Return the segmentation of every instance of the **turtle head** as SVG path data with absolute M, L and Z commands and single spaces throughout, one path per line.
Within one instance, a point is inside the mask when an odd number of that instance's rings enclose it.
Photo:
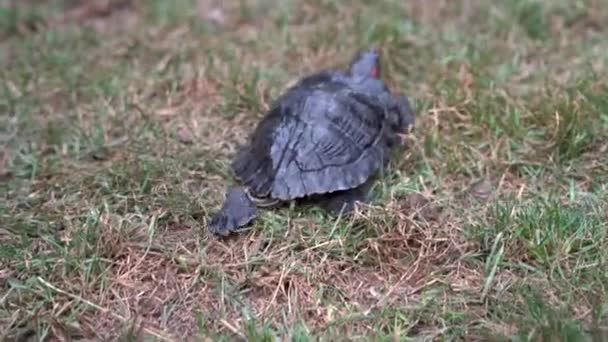
M 349 71 L 351 75 L 372 77 L 374 78 L 378 78 L 380 73 L 380 56 L 378 47 L 372 46 L 368 48 L 360 51 L 355 55 L 349 67 Z

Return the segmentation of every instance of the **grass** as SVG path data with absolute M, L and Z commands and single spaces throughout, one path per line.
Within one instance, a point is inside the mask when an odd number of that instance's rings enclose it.
M 0 340 L 39 339 L 134 339 L 179 340 L 184 336 L 226 341 L 239 337 L 254 341 L 335 339 L 530 340 L 605 340 L 608 336 L 608 223 L 608 90 L 606 40 L 608 12 L 602 1 L 524 0 L 500 3 L 472 0 L 457 2 L 390 1 L 341 3 L 323 0 L 299 2 L 180 0 L 168 5 L 164 0 L 91 2 L 71 1 L 20 2 L 17 6 L 0 1 L 0 185 L 2 196 L 0 207 Z M 320 68 L 344 65 L 357 49 L 372 43 L 382 44 L 383 77 L 392 88 L 410 95 L 418 116 L 408 150 L 397 150 L 386 175 L 374 185 L 374 201 L 349 218 L 330 217 L 312 205 L 263 212 L 250 231 L 228 239 L 217 239 L 205 233 L 208 214 L 218 208 L 231 179 L 229 164 L 236 148 L 288 83 Z

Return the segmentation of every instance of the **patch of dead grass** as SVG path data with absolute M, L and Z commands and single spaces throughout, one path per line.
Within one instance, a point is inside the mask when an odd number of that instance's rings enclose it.
M 163 332 L 176 338 L 182 334 L 193 336 L 198 328 L 193 310 L 205 310 L 207 328 L 216 331 L 234 332 L 233 328 L 240 331 L 245 324 L 239 305 L 235 305 L 233 294 L 238 288 L 238 297 L 258 320 L 294 324 L 299 319 L 305 319 L 311 329 L 319 329 L 354 311 L 366 315 L 388 306 L 415 306 L 420 304 L 420 293 L 435 284 L 448 284 L 457 293 L 461 290 L 478 291 L 483 277 L 459 263 L 453 264 L 454 260 L 467 251 L 457 234 L 446 232 L 444 225 L 421 227 L 418 233 L 392 228 L 378 237 L 364 240 L 352 262 L 327 256 L 340 242 L 324 242 L 318 245 L 292 240 L 274 247 L 266 245 L 264 238 L 255 232 L 239 238 L 226 241 L 210 239 L 204 244 L 204 259 L 200 258 L 200 246 L 196 239 L 183 239 L 197 233 L 187 227 L 171 227 L 154 239 L 154 245 L 150 247 L 142 239 L 135 245 L 131 242 L 107 241 L 111 245 L 122 245 L 113 254 L 103 254 L 114 259 L 106 290 L 96 298 L 101 307 L 118 309 L 123 319 L 116 319 L 116 315 L 106 314 L 106 319 L 98 320 L 91 327 L 90 334 L 96 334 L 103 331 L 106 337 L 122 332 L 126 323 L 137 319 L 138 324 L 154 332 Z M 371 333 L 371 327 L 363 323 L 352 327 L 361 333 Z M 335 300 L 332 310 L 323 309 L 323 300 Z M 320 289 L 331 290 L 334 295 L 318 296 Z M 358 264 L 357 258 L 372 259 L 373 263 Z M 453 268 L 441 266 L 451 264 Z

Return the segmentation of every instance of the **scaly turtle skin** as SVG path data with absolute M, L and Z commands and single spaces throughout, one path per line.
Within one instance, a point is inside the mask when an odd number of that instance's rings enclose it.
M 211 216 L 208 228 L 214 234 L 227 235 L 247 225 L 257 216 L 257 207 L 269 207 L 287 201 L 309 197 L 318 197 L 320 206 L 333 213 L 351 211 L 357 201 L 365 203 L 371 182 L 371 177 L 388 163 L 390 150 L 400 140 L 398 135 L 405 132 L 415 121 L 408 100 L 405 96 L 393 96 L 379 77 L 380 66 L 378 53 L 373 47 L 358 53 L 345 71 L 325 70 L 301 79 L 274 102 L 266 116 L 260 121 L 250 138 L 250 142 L 238 152 L 232 166 L 235 177 L 242 185 L 229 188 L 222 208 Z

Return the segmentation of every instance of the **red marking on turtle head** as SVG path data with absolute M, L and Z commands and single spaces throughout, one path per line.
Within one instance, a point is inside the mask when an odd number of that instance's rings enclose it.
M 370 76 L 376 78 L 378 75 L 378 68 L 377 66 L 373 66 L 370 71 Z
M 351 74 L 368 77 L 378 78 L 380 73 L 380 68 L 379 53 L 374 49 L 360 50 L 355 56 L 352 61 L 349 68 Z

